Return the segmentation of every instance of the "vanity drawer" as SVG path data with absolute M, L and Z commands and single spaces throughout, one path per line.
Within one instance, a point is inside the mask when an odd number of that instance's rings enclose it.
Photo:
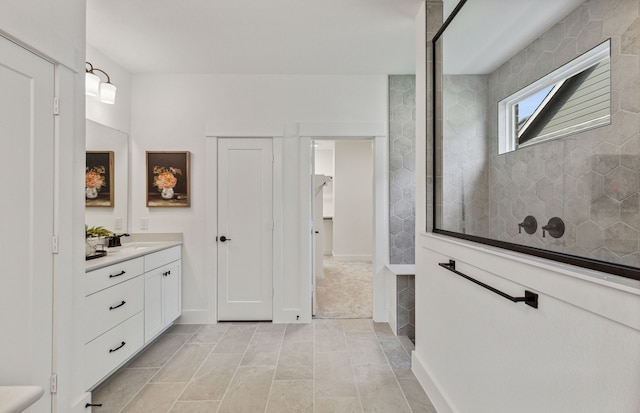
M 144 256 L 144 271 L 147 272 L 154 269 L 172 262 L 181 259 L 181 246 L 175 246 L 170 248 L 153 253 Z
M 138 351 L 143 345 L 144 318 L 143 311 L 139 313 L 120 324 L 111 330 L 91 341 L 84 346 L 84 356 L 85 386 L 87 390 L 93 387 L 116 368 Z
M 137 258 L 132 259 L 88 272 L 85 276 L 84 289 L 84 295 L 86 296 L 125 281 L 142 274 L 144 271 L 144 260 L 142 256 Z
M 84 319 L 82 335 L 83 333 L 84 344 L 143 310 L 144 300 L 144 277 L 140 276 L 121 283 L 110 288 L 102 290 L 83 298 L 83 315 Z

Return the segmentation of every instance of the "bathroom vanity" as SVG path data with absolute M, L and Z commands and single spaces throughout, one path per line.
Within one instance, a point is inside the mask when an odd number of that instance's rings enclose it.
M 181 314 L 181 241 L 157 241 L 152 242 L 131 242 L 119 247 L 109 249 L 105 257 L 94 259 L 87 261 L 85 278 L 82 283 L 82 296 L 81 300 L 82 318 L 80 334 L 82 338 L 83 378 L 84 388 L 89 391 L 106 378 L 125 362 L 138 353 L 149 343 L 172 324 Z

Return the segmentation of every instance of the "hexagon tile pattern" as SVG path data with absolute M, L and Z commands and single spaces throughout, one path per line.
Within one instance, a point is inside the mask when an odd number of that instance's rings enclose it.
M 415 264 L 415 180 L 414 176 L 415 166 L 415 75 L 390 75 L 389 80 L 389 141 L 390 152 L 389 156 L 390 176 L 390 264 Z
M 443 79 L 445 86 L 443 110 L 458 114 L 456 123 L 448 121 L 445 125 L 442 222 L 454 231 L 479 234 L 495 239 L 627 265 L 640 266 L 640 98 L 640 7 L 637 0 L 619 0 L 608 11 L 602 8 L 602 0 L 591 0 L 584 3 L 527 47 L 488 75 L 448 76 Z M 611 37 L 611 124 L 553 141 L 527 147 L 502 155 L 497 154 L 497 106 L 498 102 Z M 566 231 L 562 238 L 543 237 L 540 228 L 556 215 L 565 221 Z M 518 231 L 518 224 L 529 214 L 538 220 L 538 231 L 531 235 Z M 469 89 L 482 99 L 474 98 Z M 487 139 L 480 135 L 485 129 Z

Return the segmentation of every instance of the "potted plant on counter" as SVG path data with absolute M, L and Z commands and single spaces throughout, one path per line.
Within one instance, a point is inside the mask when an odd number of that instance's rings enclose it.
M 86 244 L 85 249 L 86 257 L 96 255 L 96 251 L 99 245 L 102 245 L 103 249 L 107 244 L 107 238 L 111 236 L 112 232 L 108 230 L 101 226 L 97 226 L 89 227 L 85 224 L 85 230 Z

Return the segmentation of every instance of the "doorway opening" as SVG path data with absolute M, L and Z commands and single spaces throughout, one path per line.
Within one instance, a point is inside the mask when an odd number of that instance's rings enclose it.
M 313 218 L 314 238 L 313 242 L 314 308 L 313 315 L 317 318 L 373 318 L 373 274 L 374 228 L 374 163 L 373 140 L 364 138 L 331 140 L 319 139 L 313 141 Z

